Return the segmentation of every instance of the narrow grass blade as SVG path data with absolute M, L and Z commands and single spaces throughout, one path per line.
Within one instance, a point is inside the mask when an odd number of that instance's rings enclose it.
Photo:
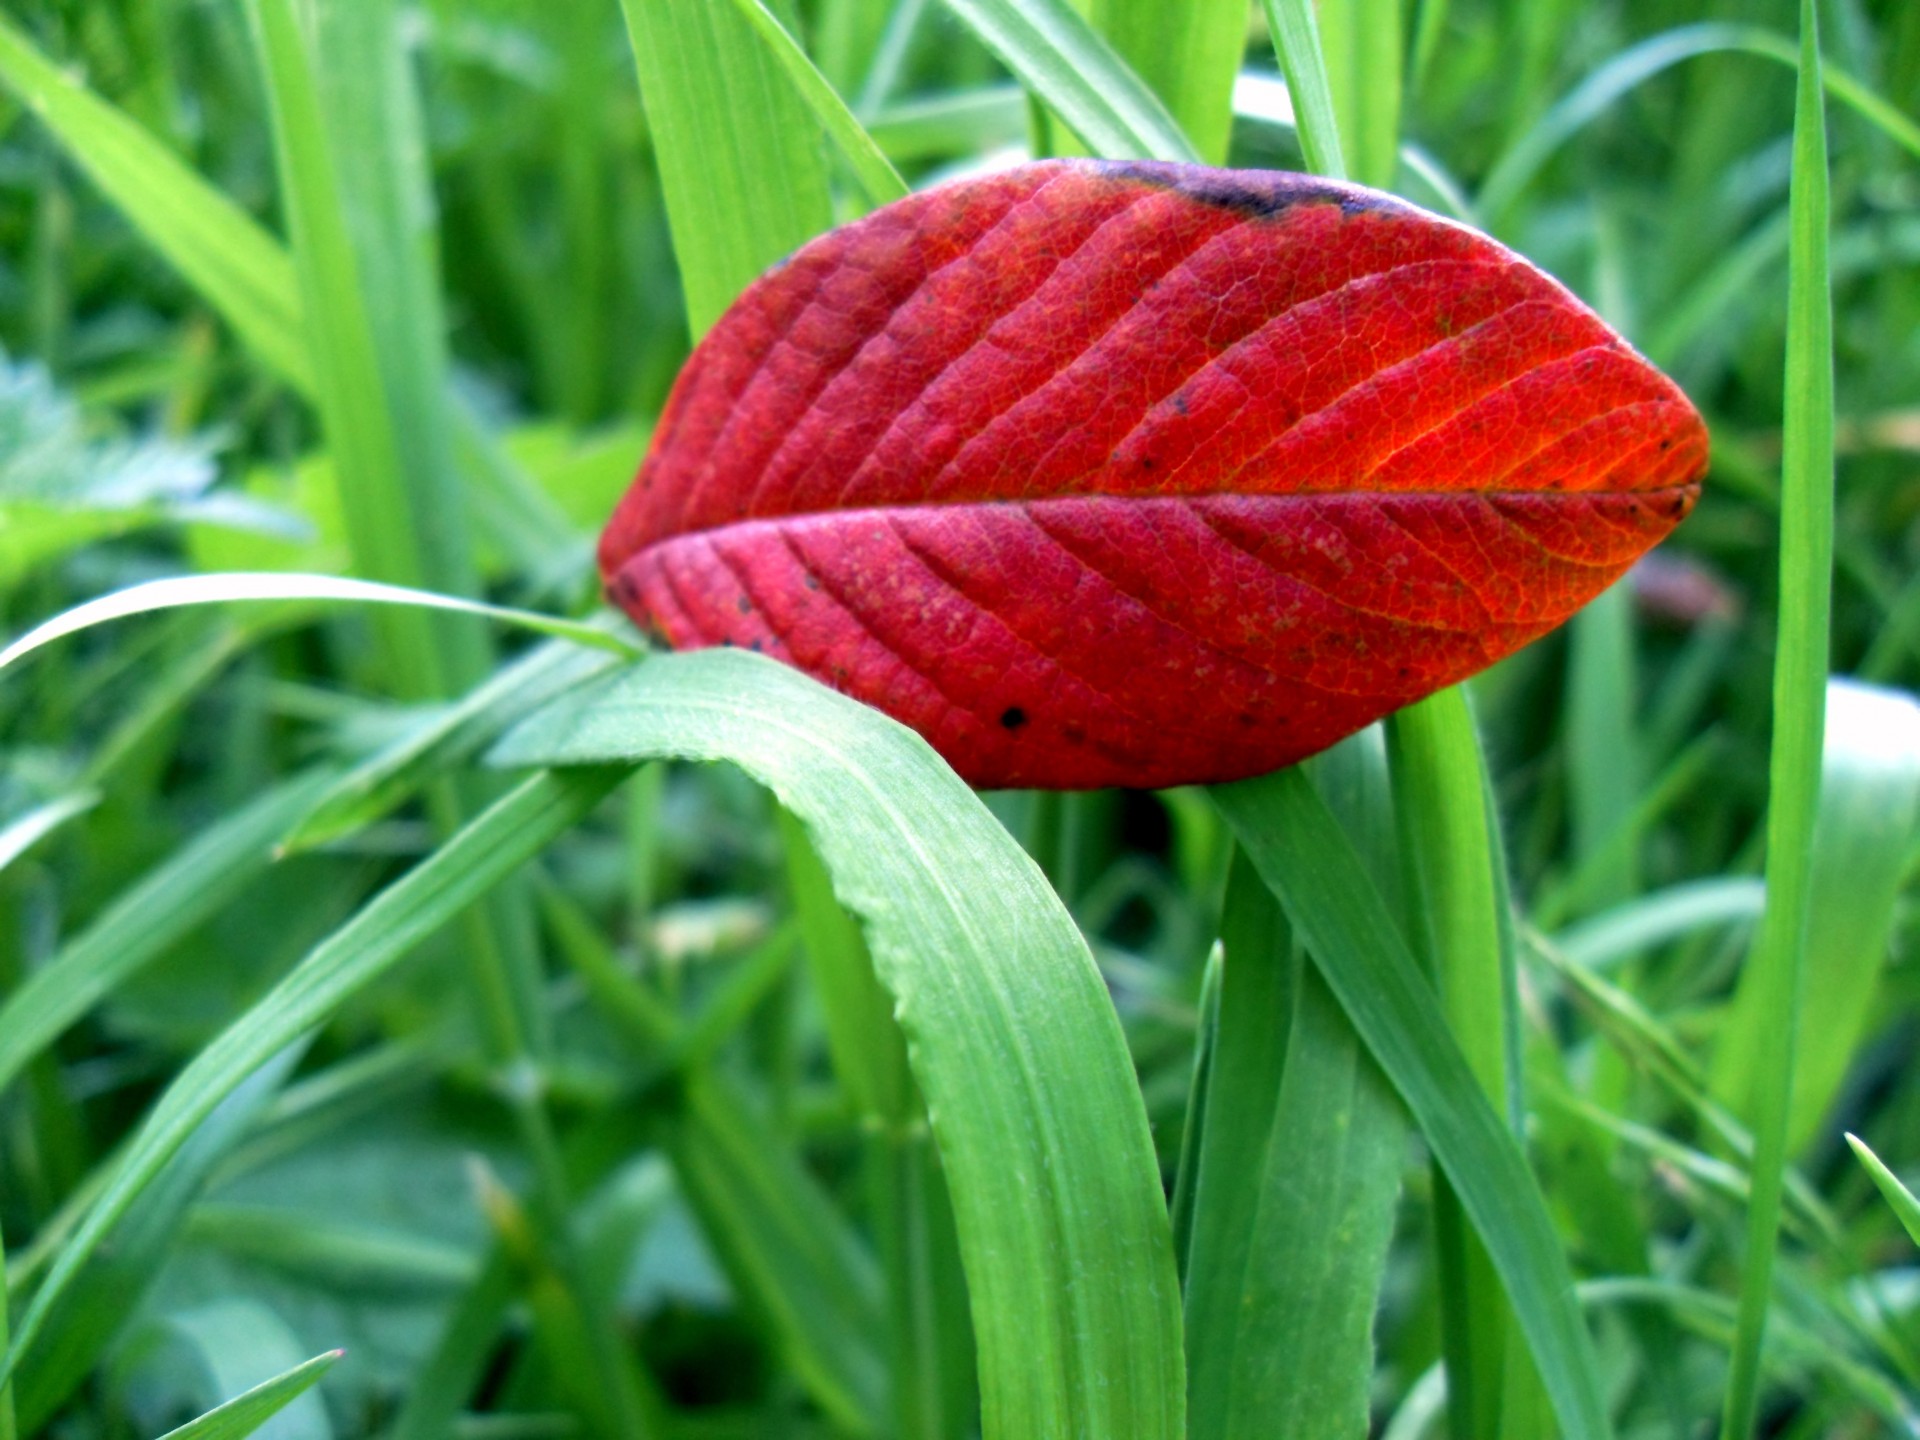
M 100 797 L 97 792 L 83 791 L 53 800 L 39 806 L 0 828 L 0 870 L 4 870 L 30 848 L 69 820 L 85 813 L 99 803 Z M 0 1079 L 0 1088 L 4 1088 L 4 1081 Z
M 1097 0 L 1090 15 L 1094 27 L 1164 103 L 1170 116 L 1191 141 L 1205 164 L 1226 164 L 1231 127 L 1231 96 L 1246 41 L 1248 18 L 1246 0 L 1202 0 L 1184 5 L 1169 5 L 1157 0 Z
M 1189 1366 L 1189 1434 L 1193 1440 L 1229 1440 L 1259 1434 L 1338 1435 L 1365 1432 L 1373 1358 L 1372 1323 L 1385 1266 L 1405 1137 L 1398 1104 L 1323 980 L 1302 961 L 1280 907 L 1244 855 L 1235 855 L 1222 920 L 1225 960 L 1198 1166 L 1185 1289 Z
M 996 85 L 893 104 L 869 118 L 865 128 L 882 151 L 896 161 L 935 159 L 989 151 L 1020 142 L 1027 132 L 1028 104 L 1025 93 L 1017 83 Z
M 727 4 L 661 4 L 651 0 L 622 0 L 661 177 L 692 332 L 696 340 L 750 281 L 775 261 L 831 226 L 833 218 L 818 128 L 769 49 L 738 10 Z
M 1291 769 L 1211 792 L 1265 882 L 1275 890 L 1313 960 L 1423 1132 L 1498 1270 L 1565 1435 L 1578 1440 L 1610 1434 L 1593 1346 L 1572 1299 L 1572 1275 L 1535 1179 L 1511 1130 L 1487 1099 L 1446 1023 L 1440 1004 L 1348 839 L 1304 776 Z
M 1139 1091 L 1108 993 L 1077 930 L 1034 866 L 990 813 L 916 735 L 780 665 L 737 650 L 711 650 L 661 657 L 548 707 L 510 734 L 494 754 L 500 764 L 575 763 L 664 756 L 733 762 L 768 785 L 808 829 L 843 904 L 864 922 L 875 967 L 895 999 L 951 1191 L 979 1351 L 984 1434 L 992 1440 L 1047 1434 L 1103 1440 L 1172 1440 L 1183 1433 L 1184 1385 L 1177 1286 L 1167 1214 Z
M 203 604 L 313 602 L 331 606 L 373 605 L 419 607 L 477 616 L 630 658 L 638 653 L 633 643 L 599 625 L 382 583 L 335 576 L 262 572 L 188 576 L 145 582 L 81 604 L 37 626 L 0 651 L 0 671 L 48 644 L 103 623 L 158 611 Z
M 10 1085 L 30 1062 L 65 1029 L 118 986 L 244 892 L 269 865 L 275 840 L 314 800 L 332 779 L 330 772 L 312 771 L 283 782 L 194 838 L 125 891 L 85 929 L 65 943 L 0 1005 L 0 1092 Z
M 1303 156 L 1310 172 L 1335 179 L 1347 179 L 1349 172 L 1312 0 L 1265 0 L 1266 14 L 1292 105 Z
M 851 110 L 762 0 L 734 0 L 737 9 L 763 40 L 822 129 L 834 141 L 871 203 L 878 207 L 903 197 L 909 188 Z
M 1590 904 L 1617 905 L 1640 891 L 1638 845 L 1613 846 L 1615 836 L 1627 832 L 1641 789 L 1641 769 L 1634 718 L 1636 687 L 1631 593 L 1626 585 L 1615 585 L 1575 616 L 1569 627 L 1569 659 L 1565 719 L 1570 814 L 1575 863 L 1592 866 L 1594 877 L 1583 898 Z
M 1762 27 L 1709 20 L 1655 35 L 1610 58 L 1545 113 L 1497 160 L 1475 199 L 1488 224 L 1496 227 L 1556 150 L 1624 95 L 1682 61 L 1716 53 L 1745 53 L 1794 67 L 1801 63 L 1799 50 L 1789 39 Z M 1834 99 L 1849 106 L 1909 152 L 1920 156 L 1920 125 L 1858 80 L 1839 71 L 1825 70 L 1823 82 Z
M 1198 1006 L 1194 1060 L 1185 1110 L 1180 1154 L 1169 1204 L 1173 1240 L 1183 1288 L 1190 1265 L 1198 1177 L 1220 1020 L 1220 997 L 1223 974 L 1224 948 L 1216 941 L 1204 967 Z
M 1795 1046 L 1796 1072 L 1788 1130 L 1789 1153 L 1805 1148 L 1840 1088 L 1873 1016 L 1873 1002 L 1885 964 L 1916 825 L 1920 823 L 1920 708 L 1910 696 L 1836 679 L 1827 687 L 1822 772 L 1809 878 L 1807 971 L 1820 980 L 1804 992 Z M 1714 1095 L 1736 1113 L 1748 1113 L 1755 1077 L 1775 1062 L 1766 1046 L 1772 1037 L 1770 1019 L 1759 1011 L 1762 974 L 1748 970 L 1714 1052 Z
M 1847 1134 L 1847 1142 L 1915 1244 L 1920 1246 L 1920 1200 L 1892 1172 L 1866 1144 L 1853 1134 Z
M 1065 0 L 946 0 L 949 9 L 1042 101 L 1060 117 L 1097 154 L 1112 158 L 1147 158 L 1198 163 L 1200 154 L 1162 103 L 1114 50 Z
M 166 1434 L 161 1440 L 241 1440 L 257 1431 L 275 1415 L 319 1380 L 346 1352 L 335 1350 L 326 1352 L 284 1372 Z
M 220 1034 L 170 1083 L 121 1157 L 96 1202 L 63 1247 L 22 1318 L 0 1376 L 11 1376 L 22 1352 L 37 1338 L 56 1302 L 114 1224 L 204 1118 L 267 1059 L 332 1014 L 340 1005 L 392 968 L 416 945 L 580 818 L 615 785 L 623 772 L 598 769 L 529 778 L 372 902 L 313 951 L 265 997 Z
M 1745 1440 L 1753 1431 L 1758 1405 L 1761 1351 L 1771 1305 L 1773 1269 L 1795 1081 L 1795 1050 L 1801 1016 L 1830 641 L 1834 491 L 1832 314 L 1828 257 L 1828 163 L 1816 0 L 1802 0 L 1800 65 L 1794 131 L 1780 535 L 1780 616 L 1776 655 L 1766 841 L 1767 907 L 1749 964 L 1768 1063 L 1758 1071 L 1747 1114 L 1755 1142 L 1738 1323 L 1721 1423 L 1723 1440 Z

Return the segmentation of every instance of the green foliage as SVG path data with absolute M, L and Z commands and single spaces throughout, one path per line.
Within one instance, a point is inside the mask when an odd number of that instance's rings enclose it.
M 1906 1433 L 1920 1409 L 1920 1310 L 1913 1298 L 1919 834 L 1920 10 L 1896 2 L 1428 1 L 706 0 L 225 0 L 21 1 L 0 22 L 0 683 L 0 1228 L 6 1235 L 0 1434 L 628 1437 L 1487 1437 Z M 975 797 L 899 726 L 751 655 L 653 656 L 620 618 L 590 611 L 593 531 L 633 466 L 687 347 L 756 274 L 838 220 L 1034 143 L 1345 174 L 1483 224 L 1558 274 L 1686 385 L 1716 437 L 1706 498 L 1672 545 L 1558 636 L 1303 768 L 1211 794 Z

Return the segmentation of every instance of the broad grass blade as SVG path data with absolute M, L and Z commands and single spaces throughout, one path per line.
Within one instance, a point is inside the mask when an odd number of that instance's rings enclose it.
M 652 0 L 622 0 L 666 199 L 670 226 L 692 331 L 697 339 L 750 281 L 777 260 L 832 225 L 833 217 L 818 127 L 774 56 L 743 15 L 730 4 L 662 4 Z
M 845 906 L 864 922 L 875 967 L 896 1000 L 951 1191 L 979 1351 L 984 1435 L 994 1440 L 1050 1434 L 1096 1440 L 1172 1440 L 1183 1433 L 1184 1387 L 1178 1293 L 1167 1214 L 1141 1100 L 1116 1017 L 1083 940 L 1031 861 L 923 741 L 895 723 L 773 662 L 734 649 L 664 656 L 550 706 L 510 733 L 493 755 L 500 764 L 583 763 L 668 756 L 731 761 L 768 785 L 808 830 Z
M 1231 127 L 1233 83 L 1246 45 L 1249 9 L 1244 0 L 1201 0 L 1183 5 L 1169 5 L 1157 0 L 1096 0 L 1090 15 L 1093 26 L 1156 95 L 1207 165 L 1226 164 Z
M 1269 27 L 1286 81 L 1303 156 L 1311 172 L 1337 179 L 1348 178 L 1349 171 L 1312 0 L 1264 0 Z

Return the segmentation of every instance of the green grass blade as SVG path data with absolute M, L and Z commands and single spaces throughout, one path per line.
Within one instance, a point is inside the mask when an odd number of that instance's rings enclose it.
M 52 1308 L 106 1234 L 204 1118 L 267 1059 L 333 1013 L 345 1001 L 391 969 L 418 943 L 477 899 L 591 809 L 619 780 L 621 772 L 594 770 L 531 777 L 375 899 L 313 951 L 265 997 L 220 1034 L 167 1087 L 118 1163 L 96 1202 L 62 1248 L 16 1330 L 0 1379 L 12 1374 L 22 1352 L 37 1338 Z
M 1814 833 L 1819 799 L 1830 635 L 1834 492 L 1833 364 L 1827 147 L 1816 0 L 1802 0 L 1800 65 L 1794 130 L 1780 536 L 1780 619 L 1776 653 L 1766 841 L 1767 906 L 1749 963 L 1768 1061 L 1757 1073 L 1748 1116 L 1755 1143 L 1738 1322 L 1721 1424 L 1724 1440 L 1745 1440 L 1753 1431 L 1758 1404 L 1761 1350 L 1767 1324 L 1791 1115 L 1808 935 Z
M 1757 920 L 1764 909 L 1765 883 L 1752 878 L 1723 878 L 1682 883 L 1629 902 L 1564 930 L 1554 938 L 1561 952 L 1587 969 L 1603 970 L 1631 957 L 1710 926 L 1747 923 Z
M 1190 1440 L 1251 1440 L 1255 1436 L 1361 1434 L 1367 1429 L 1373 1356 L 1372 1323 L 1385 1266 L 1405 1141 L 1399 1105 L 1324 982 L 1300 957 L 1279 906 L 1243 854 L 1235 854 L 1222 920 L 1225 955 L 1219 1014 L 1198 1164 L 1186 1285 Z
M 1312 0 L 1264 0 L 1268 22 L 1292 104 L 1302 152 L 1310 172 L 1335 179 L 1347 178 L 1349 171 Z
M 1636 676 L 1631 595 L 1627 586 L 1615 585 L 1577 614 L 1569 626 L 1569 667 L 1565 713 L 1568 782 L 1575 864 L 1593 867 L 1594 880 L 1582 897 L 1590 904 L 1618 904 L 1640 889 L 1637 845 L 1613 848 L 1614 836 L 1627 832 L 1641 789 L 1641 769 L 1634 715 Z
M 1218 804 L 1265 881 L 1276 891 L 1312 957 L 1377 1061 L 1413 1114 L 1497 1268 L 1565 1435 L 1581 1440 L 1610 1434 L 1593 1347 L 1572 1298 L 1572 1276 L 1537 1183 L 1512 1132 L 1484 1095 L 1465 1056 L 1449 1031 L 1439 1002 L 1350 842 L 1302 773 L 1290 770 L 1212 791 Z
M 343 577 L 274 572 L 190 576 L 150 581 L 85 602 L 35 627 L 0 651 L 0 671 L 10 667 L 46 645 L 101 624 L 164 610 L 207 604 L 314 602 L 330 606 L 370 605 L 426 608 L 485 618 L 629 658 L 637 652 L 634 644 L 602 626 L 398 586 Z
M 0 1092 L 12 1084 L 28 1063 L 81 1015 L 246 890 L 268 866 L 277 837 L 322 793 L 332 776 L 315 770 L 281 783 L 194 838 L 121 894 L 95 921 L 67 942 L 0 1005 Z
M 297 283 L 289 257 L 242 209 L 203 180 L 123 112 L 94 95 L 40 54 L 10 20 L 0 15 L 0 81 L 32 109 L 115 204 L 135 219 L 147 236 L 271 368 L 305 391 L 313 385 Z
M 864 922 L 875 966 L 896 1001 L 950 1187 L 978 1343 L 984 1431 L 989 1440 L 1044 1435 L 1103 1440 L 1172 1440 L 1183 1433 L 1184 1383 L 1178 1293 L 1167 1214 L 1139 1092 L 1114 1011 L 1082 938 L 1034 866 L 986 809 L 919 738 L 890 720 L 772 662 L 734 650 L 664 656 L 559 702 L 510 733 L 494 755 L 503 764 L 670 757 L 731 761 L 764 782 L 807 827 L 843 904 Z
M 673 243 L 693 334 L 697 340 L 746 285 L 770 265 L 833 224 L 820 131 L 777 61 L 744 16 L 733 5 L 661 3 L 656 0 L 622 0 L 665 196 Z
M 1179 1159 L 1169 1202 L 1171 1228 L 1183 1290 L 1190 1263 L 1198 1176 L 1220 1019 L 1220 995 L 1223 973 L 1223 949 L 1217 942 L 1209 953 L 1203 972 L 1198 1005 L 1193 1067 L 1188 1089 Z
M 946 0 L 949 9 L 1043 102 L 1097 154 L 1113 158 L 1147 158 L 1198 163 L 1200 154 L 1155 94 L 1100 35 L 1064 0 Z
M 266 1381 L 166 1434 L 161 1440 L 242 1440 L 264 1426 L 270 1419 L 319 1380 L 345 1352 L 336 1349 L 317 1356 Z
M 1233 85 L 1246 43 L 1249 10 L 1244 0 L 1203 0 L 1183 5 L 1170 5 L 1158 0 L 1097 0 L 1090 15 L 1094 26 L 1159 98 L 1206 164 L 1226 164 L 1231 127 Z
M 870 201 L 878 207 L 907 195 L 908 187 L 850 109 L 801 48 L 761 0 L 734 0 L 737 9 L 763 40 L 822 129 L 834 141 Z
M 1906 1187 L 1865 1143 L 1851 1133 L 1844 1138 L 1879 1190 L 1914 1243 L 1920 1246 L 1920 1200 Z

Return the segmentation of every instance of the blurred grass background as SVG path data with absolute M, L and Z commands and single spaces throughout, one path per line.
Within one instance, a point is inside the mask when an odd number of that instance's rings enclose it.
M 690 343 L 747 274 L 824 226 L 860 214 L 888 184 L 884 167 L 851 165 L 731 2 L 12 0 L 0 17 L 0 623 L 8 634 L 111 588 L 215 570 L 338 572 L 583 613 L 595 600 L 590 549 Z M 818 861 L 765 795 L 730 768 L 654 767 L 198 1121 L 67 1289 L 15 1375 L 21 1433 L 155 1434 L 313 1355 L 349 1353 L 270 1422 L 283 1435 L 966 1435 L 976 1426 L 965 1296 L 939 1167 L 886 1008 Z M 1715 465 L 1700 507 L 1675 540 L 1567 628 L 1472 685 L 1514 898 L 1525 1136 L 1592 1326 L 1606 1404 L 1629 1436 L 1712 1434 L 1749 1253 L 1753 1104 L 1780 1062 L 1780 1008 L 1743 969 L 1762 905 L 1780 581 L 1798 13 L 1784 1 L 1332 0 L 1318 8 L 1332 109 L 1352 172 L 1491 230 L 1560 277 L 1669 370 L 1709 417 Z M 0 1229 L 17 1320 L 166 1082 L 371 895 L 437 846 L 504 788 L 467 762 L 507 722 L 599 663 L 455 619 L 315 608 L 188 609 L 72 640 L 0 679 Z M 1900 0 L 1825 6 L 1835 488 L 1831 670 L 1760 1405 L 1762 1433 L 1854 1437 L 1920 1430 L 1920 1268 L 1898 1213 L 1843 1141 L 1850 1130 L 1911 1184 L 1920 1161 L 1920 8 Z M 1228 870 L 1227 828 L 1200 795 L 992 796 L 993 810 L 1038 859 L 1092 945 L 1127 1034 L 1164 1180 L 1172 1190 Z M 1017 5 L 821 0 L 769 9 L 909 184 L 1076 147 L 1008 68 Z M 1299 169 L 1304 163 L 1268 19 L 1290 7 L 1094 5 L 1091 20 L 1161 93 L 1199 154 Z M 1394 1225 L 1362 1378 L 1376 1432 L 1443 1434 L 1447 1315 L 1434 1229 L 1445 1229 L 1417 1141 L 1386 1167 Z M 1500 1435 L 1554 1433 L 1524 1385 L 1488 1412 Z M 1195 1435 L 1260 1434 L 1258 1419 L 1191 1408 Z

